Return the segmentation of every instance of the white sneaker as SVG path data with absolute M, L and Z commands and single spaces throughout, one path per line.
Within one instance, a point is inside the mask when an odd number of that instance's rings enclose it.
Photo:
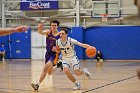
M 84 68 L 83 70 L 85 75 L 86 75 L 88 79 L 91 79 L 91 75 L 87 68 Z
M 75 83 L 75 85 L 73 89 L 74 90 L 80 90 L 81 88 L 80 83 Z

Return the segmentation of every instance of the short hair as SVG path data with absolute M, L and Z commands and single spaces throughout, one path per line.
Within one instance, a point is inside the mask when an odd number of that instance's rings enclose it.
M 51 26 L 51 23 L 56 23 L 58 27 L 60 23 L 58 20 L 52 20 L 50 23 Z
M 68 34 L 68 30 L 65 28 L 61 28 L 61 30 L 62 30 L 67 34 Z

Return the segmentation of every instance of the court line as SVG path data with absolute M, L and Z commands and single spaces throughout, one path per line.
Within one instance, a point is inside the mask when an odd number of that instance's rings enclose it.
M 26 89 L 28 90 L 24 89 L 20 89 L 16 88 L 18 89 L 14 88 L 0 88 L 0 89 L 6 89 L 7 90 L 8 89 L 21 91 L 33 91 L 30 89 Z M 7 92 L 6 90 L 5 92 Z M 1 93 L 1 90 L 0 91 Z
M 0 92 L 1 93 L 11 93 L 13 92 L 1 91 Z
M 91 92 L 92 91 L 103 88 L 107 86 L 111 85 L 122 82 L 123 81 L 125 81 L 131 79 L 135 77 L 137 77 L 137 75 L 133 76 L 126 78 L 116 81 L 115 81 L 111 83 L 106 84 L 95 88 L 82 92 L 81 93 Z

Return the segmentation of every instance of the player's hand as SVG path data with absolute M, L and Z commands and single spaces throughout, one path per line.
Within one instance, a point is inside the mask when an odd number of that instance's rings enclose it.
M 60 48 L 58 46 L 54 46 L 52 49 L 52 51 L 59 53 L 60 52 Z
M 86 48 L 90 47 L 95 48 L 94 46 L 90 46 L 90 45 Z
M 43 23 L 41 23 L 38 25 L 38 29 L 43 29 Z
M 28 30 L 28 26 L 24 25 L 16 27 L 14 31 L 17 32 L 24 32 Z

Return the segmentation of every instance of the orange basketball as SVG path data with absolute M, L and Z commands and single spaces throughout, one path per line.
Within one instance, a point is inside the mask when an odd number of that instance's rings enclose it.
M 92 58 L 96 55 L 96 48 L 94 47 L 89 47 L 86 49 L 86 53 L 87 57 Z

